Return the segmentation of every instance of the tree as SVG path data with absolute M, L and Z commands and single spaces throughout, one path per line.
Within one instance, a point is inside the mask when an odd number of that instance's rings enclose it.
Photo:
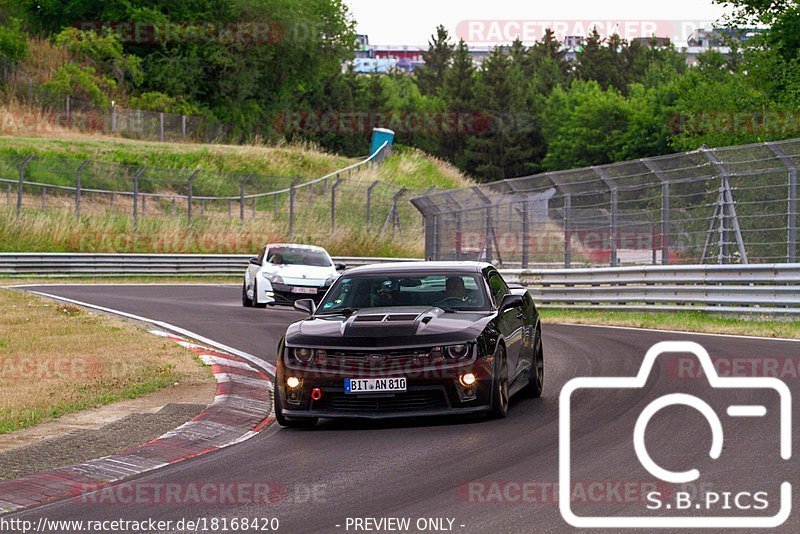
M 479 123 L 477 113 L 473 113 L 475 109 L 475 88 L 476 78 L 475 69 L 466 43 L 461 39 L 454 53 L 452 65 L 446 72 L 441 93 L 448 115 L 448 123 L 456 125 L 456 131 L 449 132 L 445 130 L 439 137 L 437 155 L 453 162 L 458 166 L 465 165 L 464 156 L 468 135 L 474 132 L 476 127 Z
M 436 95 L 441 88 L 444 82 L 445 73 L 450 66 L 454 51 L 454 47 L 450 40 L 449 32 L 441 25 L 436 28 L 436 34 L 431 36 L 428 51 L 422 53 L 425 63 L 425 65 L 417 69 L 416 74 L 419 88 L 423 94 L 430 95 Z
M 536 164 L 533 160 L 533 147 L 537 145 L 538 126 L 525 107 L 526 95 L 524 80 L 519 69 L 515 67 L 511 58 L 501 48 L 496 48 L 485 62 L 478 78 L 477 101 L 480 110 L 488 115 L 490 122 L 486 131 L 468 139 L 465 157 L 467 170 L 484 182 L 529 174 L 536 169 Z

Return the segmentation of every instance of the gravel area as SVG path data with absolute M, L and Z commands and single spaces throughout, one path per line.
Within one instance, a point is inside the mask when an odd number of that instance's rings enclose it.
M 200 404 L 168 404 L 156 413 L 136 413 L 97 429 L 93 430 L 81 429 L 27 446 L 0 453 L 0 480 L 17 478 L 52 468 L 79 463 L 109 455 L 125 449 L 143 444 L 158 437 L 192 419 L 207 406 Z

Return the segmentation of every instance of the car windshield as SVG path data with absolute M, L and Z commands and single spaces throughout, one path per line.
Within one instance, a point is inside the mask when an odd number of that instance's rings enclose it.
M 490 307 L 485 291 L 485 287 L 480 276 L 471 274 L 419 274 L 394 273 L 386 274 L 345 275 L 338 280 L 327 294 L 319 308 L 319 314 L 339 313 L 367 308 L 386 307 L 439 307 L 447 311 L 488 311 Z
M 300 265 L 322 267 L 330 267 L 332 264 L 327 254 L 318 250 L 287 247 L 280 247 L 278 248 L 270 248 L 268 254 L 267 261 L 272 264 L 277 265 Z

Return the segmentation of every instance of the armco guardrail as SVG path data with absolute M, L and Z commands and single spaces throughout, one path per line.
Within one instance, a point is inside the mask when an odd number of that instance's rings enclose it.
M 536 301 L 543 308 L 621 310 L 690 310 L 753 314 L 800 314 L 800 264 L 761 264 L 757 265 L 692 266 L 659 266 L 612 268 L 570 269 L 502 270 L 506 280 L 527 286 Z M 86 254 L 29 254 L 0 254 L 0 276 L 15 277 L 46 277 L 193 276 L 241 276 L 251 255 Z M 421 261 L 416 259 L 335 257 L 334 261 L 351 267 L 376 263 Z
M 692 266 L 668 266 L 580 269 L 534 270 L 514 270 L 502 271 L 507 279 L 528 286 L 535 301 L 545 308 L 627 310 L 690 310 L 758 314 L 800 314 L 800 264 L 762 264 L 754 265 Z
M 17 277 L 60 277 L 101 276 L 105 277 L 124 276 L 237 276 L 242 275 L 252 255 L 176 255 L 154 254 L 74 254 L 6 253 L 0 255 L 0 276 Z M 376 263 L 420 261 L 410 259 L 348 257 L 334 257 L 334 261 L 351 267 Z

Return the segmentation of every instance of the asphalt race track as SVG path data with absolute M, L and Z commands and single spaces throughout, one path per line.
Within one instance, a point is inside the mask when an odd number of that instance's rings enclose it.
M 552 492 L 558 479 L 559 393 L 566 381 L 579 376 L 635 376 L 646 351 L 660 340 L 692 340 L 703 344 L 717 361 L 728 362 L 735 358 L 774 362 L 792 391 L 795 416 L 798 411 L 797 363 L 800 359 L 800 343 L 792 342 L 545 324 L 546 377 L 544 399 L 513 401 L 509 416 L 502 421 L 444 420 L 373 423 L 322 422 L 315 430 L 284 430 L 275 425 L 245 443 L 142 476 L 136 484 L 269 483 L 280 490 L 275 502 L 254 499 L 233 503 L 145 502 L 91 502 L 74 498 L 13 515 L 25 519 L 113 519 L 279 518 L 281 532 L 357 532 L 347 518 L 411 518 L 413 528 L 419 518 L 450 518 L 453 532 L 557 532 L 574 530 L 562 517 Z M 286 326 L 304 316 L 290 309 L 245 309 L 240 306 L 240 288 L 229 286 L 45 286 L 32 289 L 171 323 L 274 363 L 276 345 Z M 706 421 L 694 411 L 675 406 L 658 414 L 649 425 L 646 444 L 656 462 L 675 472 L 697 467 L 715 490 L 724 490 L 727 482 L 774 489 L 784 480 L 795 485 L 792 516 L 778 531 L 800 532 L 798 488 L 800 468 L 797 456 L 785 463 L 778 456 L 778 424 L 774 421 L 730 420 L 721 415 L 726 431 L 723 457 L 715 462 L 707 458 L 712 436 Z M 708 383 L 691 374 L 674 359 L 658 361 L 645 389 L 574 398 L 572 465 L 574 480 L 632 483 L 651 479 L 630 454 L 633 428 L 640 411 L 654 398 L 677 391 L 708 395 Z M 587 502 L 575 505 L 576 514 L 624 515 L 642 508 L 619 500 L 617 493 L 600 491 Z M 744 393 L 745 402 L 765 404 L 770 415 L 780 411 L 777 395 L 754 391 Z M 520 492 L 525 483 L 536 483 L 537 491 Z M 716 408 L 728 399 L 705 397 Z M 791 439 L 797 445 L 796 424 Z

